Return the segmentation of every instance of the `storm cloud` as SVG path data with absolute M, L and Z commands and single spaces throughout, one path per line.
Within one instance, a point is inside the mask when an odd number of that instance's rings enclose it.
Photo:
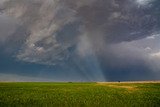
M 67 70 L 68 78 L 77 77 L 82 78 L 87 81 L 134 80 L 155 80 L 160 78 L 158 75 L 160 68 L 158 67 L 160 63 L 159 44 L 160 36 L 159 38 L 160 19 L 159 15 L 160 7 L 157 5 L 160 4 L 159 0 L 81 0 L 17 0 L 4 0 L 0 2 L 0 48 L 2 52 L 20 62 L 23 62 L 37 64 L 44 66 L 54 66 L 53 71 L 62 73 L 58 74 L 59 78 L 65 79 L 62 75 L 66 73 L 62 71 Z

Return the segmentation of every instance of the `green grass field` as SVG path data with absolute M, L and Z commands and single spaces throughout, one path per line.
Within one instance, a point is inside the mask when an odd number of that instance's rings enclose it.
M 160 107 L 160 83 L 106 83 L 59 83 L 45 82 L 47 83 L 31 82 L 26 83 L 18 82 L 20 83 L 12 82 L 14 83 L 8 82 L 1 82 L 0 85 L 0 107 L 33 107 L 66 107 Z

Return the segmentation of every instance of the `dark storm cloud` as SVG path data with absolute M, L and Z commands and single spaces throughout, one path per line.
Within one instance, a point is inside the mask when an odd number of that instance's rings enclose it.
M 34 64 L 54 65 L 62 69 L 58 69 L 64 72 L 65 68 L 73 75 L 75 70 L 81 75 L 85 75 L 88 80 L 103 80 L 103 74 L 105 75 L 105 79 L 113 80 L 116 78 L 122 79 L 124 77 L 127 81 L 129 78 L 134 79 L 142 78 L 144 73 L 144 79 L 150 79 L 154 74 L 150 68 L 150 56 L 139 48 L 133 46 L 131 42 L 147 38 L 155 33 L 159 33 L 160 21 L 159 12 L 160 8 L 158 4 L 160 4 L 159 0 L 87 0 L 25 0 L 5 0 L 0 3 L 1 14 L 0 19 L 0 31 L 2 31 L 0 38 L 0 44 L 1 48 L 8 52 L 19 60 L 22 61 L 36 63 Z M 130 78 L 132 74 L 134 78 Z M 137 75 L 141 76 L 136 77 Z
M 21 59 L 27 60 L 34 59 L 33 62 L 48 62 L 44 61 L 46 58 L 45 54 L 53 53 L 54 50 L 55 56 L 47 55 L 54 59 L 58 55 L 58 60 L 64 59 L 63 54 L 68 54 L 68 48 L 75 44 L 71 41 L 76 41 L 79 39 L 79 35 L 83 35 L 86 34 L 88 39 L 92 39 L 91 44 L 99 46 L 97 48 L 101 47 L 99 43 L 94 44 L 92 43 L 98 39 L 106 45 L 106 43 L 115 42 L 130 41 L 143 38 L 147 36 L 156 31 L 159 26 L 157 23 L 160 19 L 155 15 L 156 11 L 151 11 L 155 6 L 146 7 L 140 6 L 137 2 L 129 0 L 124 0 L 120 1 L 116 0 L 89 0 L 85 1 L 85 0 L 80 1 L 76 0 L 71 0 L 67 1 L 61 0 L 49 0 L 45 1 L 39 0 L 34 1 L 28 0 L 23 0 L 19 1 L 19 0 L 12 1 L 8 0 L 4 4 L 5 13 L 12 16 L 20 22 L 26 29 L 26 30 L 30 32 L 26 41 L 26 46 L 22 47 L 24 48 L 18 56 Z M 61 42 L 56 40 L 60 38 L 58 32 L 65 32 L 70 34 L 75 36 L 60 37 L 63 38 L 61 39 L 68 38 L 63 41 L 67 43 L 65 45 Z M 72 24 L 76 29 L 64 27 L 69 25 L 76 22 L 80 24 Z M 76 31 L 80 33 L 72 34 L 72 30 L 74 32 Z M 38 60 L 43 55 L 44 60 Z M 84 27 L 82 29 L 75 26 Z M 65 29 L 71 29 L 67 32 Z M 37 53 L 36 56 L 31 53 Z M 41 45 L 38 46 L 38 44 L 43 44 L 43 46 Z M 33 58 L 37 56 L 39 58 Z
M 153 4 L 153 6 L 145 7 L 141 6 L 134 1 L 132 0 L 120 0 L 122 1 L 114 0 L 97 0 L 99 1 L 95 1 L 90 5 L 86 5 L 79 7 L 81 8 L 76 9 L 77 15 L 81 20 L 85 27 L 85 29 L 89 32 L 103 32 L 103 35 L 95 35 L 95 36 L 104 36 L 104 39 L 109 42 L 113 42 L 130 41 L 143 38 L 147 36 L 155 31 L 159 28 L 159 25 L 157 25 L 157 22 L 159 22 L 159 18 L 155 13 L 159 11 L 153 11 L 151 10 L 155 8 Z M 93 34 L 89 36 L 94 36 Z

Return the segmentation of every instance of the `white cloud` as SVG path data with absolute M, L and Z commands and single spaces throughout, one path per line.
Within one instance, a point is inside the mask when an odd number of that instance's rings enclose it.
M 87 34 L 85 34 L 79 38 L 80 40 L 78 41 L 80 41 L 78 45 L 78 49 L 77 47 L 78 53 L 79 55 L 84 57 L 92 54 L 93 52 L 92 48 L 93 50 L 93 48 L 89 38 L 88 39 Z
M 150 54 L 150 64 L 152 71 L 157 72 L 159 72 L 160 70 L 160 50 L 159 52 L 155 52 Z
M 152 51 L 152 49 L 150 47 L 146 47 L 144 50 L 148 52 L 148 51 Z
M 157 53 L 152 53 L 151 56 L 155 58 L 160 58 L 160 52 L 155 52 Z
M 160 34 L 154 34 L 145 38 L 147 39 L 151 39 L 152 40 L 153 39 L 157 39 L 155 38 L 160 36 Z
M 145 39 L 155 39 L 155 36 L 150 36 Z
M 140 5 L 146 5 L 155 0 L 136 0 L 136 2 Z

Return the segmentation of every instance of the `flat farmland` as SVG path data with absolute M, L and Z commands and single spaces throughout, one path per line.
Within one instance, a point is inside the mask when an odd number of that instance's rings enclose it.
M 160 107 L 160 82 L 150 81 L 151 82 L 147 82 L 142 82 L 95 82 L 89 83 L 81 82 L 60 82 L 54 83 L 56 82 L 0 82 L 0 107 L 33 107 L 37 106 L 46 107 Z

